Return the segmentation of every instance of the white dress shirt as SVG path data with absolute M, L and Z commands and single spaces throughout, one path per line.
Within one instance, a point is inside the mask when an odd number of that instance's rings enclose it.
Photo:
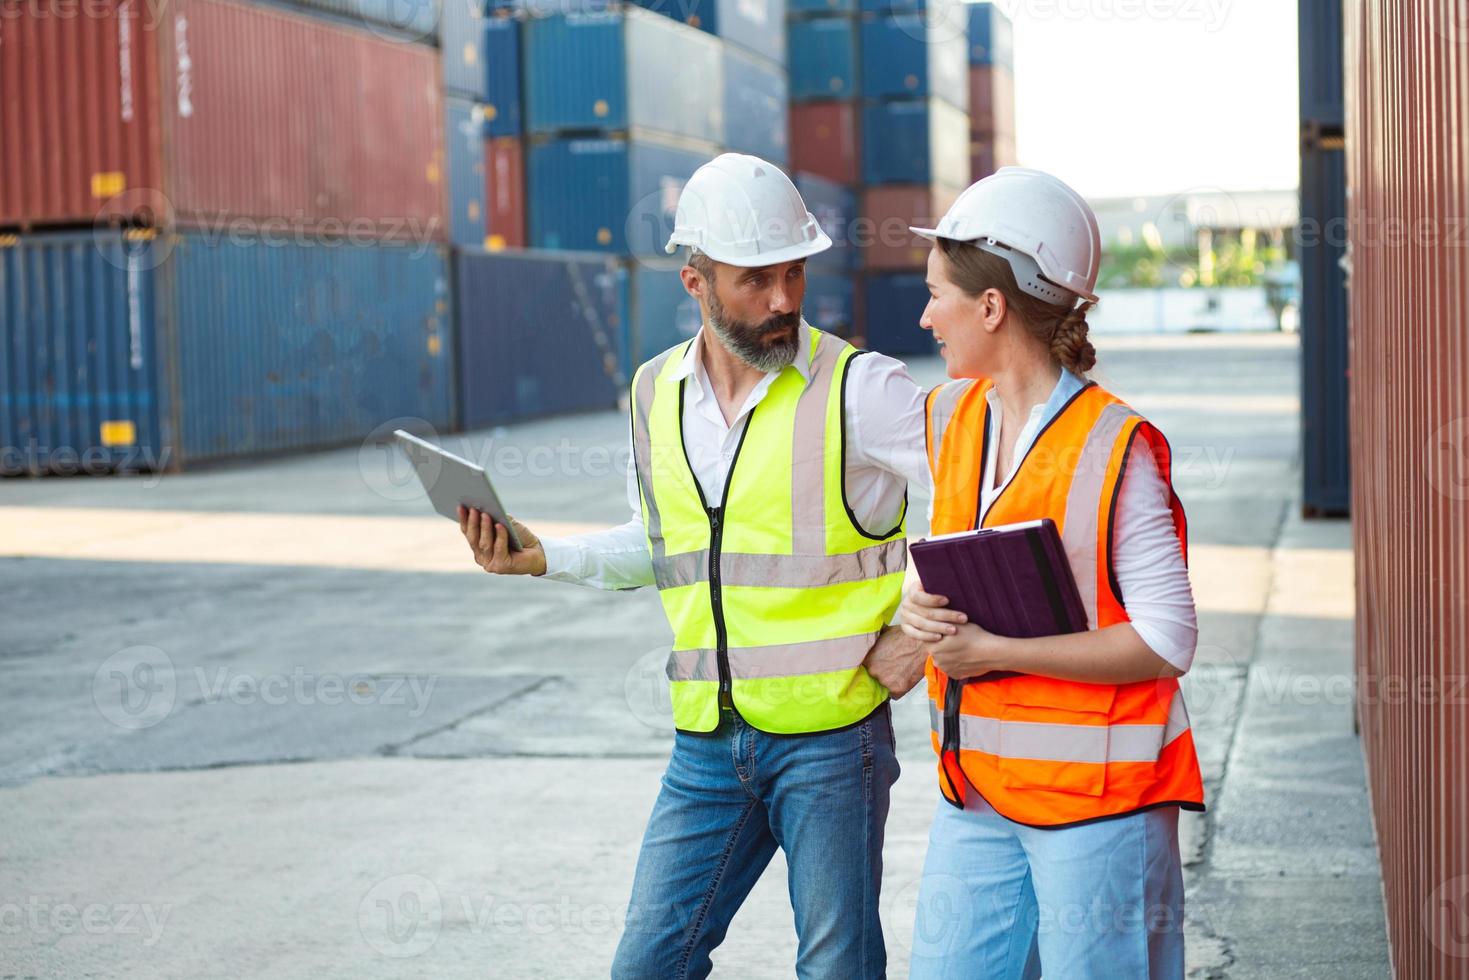
M 847 499 L 863 527 L 877 534 L 894 527 L 902 511 L 908 483 L 925 492 L 930 480 L 925 451 L 925 391 L 910 377 L 903 363 L 880 353 L 865 353 L 850 361 L 845 407 L 847 447 L 846 479 Z M 655 583 L 643 520 L 635 462 L 629 452 L 627 495 L 633 519 L 610 530 L 557 538 L 541 538 L 547 565 L 546 578 L 608 589 L 633 589 Z M 685 381 L 683 436 L 691 467 L 707 501 L 721 500 L 735 451 L 751 411 L 763 400 L 778 372 L 769 373 L 753 388 L 732 424 L 726 422 L 710 383 L 701 357 L 705 334 L 701 330 L 675 369 L 674 377 Z M 809 330 L 801 329 L 794 367 L 809 379 Z
M 1151 650 L 1183 672 L 1190 668 L 1197 642 L 1197 621 L 1191 587 L 1171 513 L 1169 495 L 1151 452 L 1139 441 L 1131 449 L 1118 500 L 1113 549 L 1114 568 L 1131 625 Z M 1034 406 L 1020 432 L 1002 484 L 994 485 L 1001 430 L 1006 425 L 1001 400 L 993 388 L 987 393 L 991 429 L 981 488 L 981 515 L 1007 485 L 1043 426 L 1058 413 L 1085 384 L 1082 380 L 1064 369 L 1047 402 Z

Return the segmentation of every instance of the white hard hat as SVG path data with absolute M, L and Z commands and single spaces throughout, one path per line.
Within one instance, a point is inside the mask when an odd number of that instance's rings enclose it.
M 1078 296 L 1095 303 L 1101 248 L 1097 217 L 1081 195 L 1059 179 L 1042 171 L 1017 167 L 1006 167 L 966 188 L 934 229 L 910 228 L 913 232 L 929 239 L 942 238 L 969 243 L 1008 260 L 1020 290 L 1053 304 L 1073 306 Z
M 679 246 L 692 246 L 715 261 L 742 267 L 757 267 L 793 261 L 827 250 L 833 243 L 809 211 L 791 180 L 777 166 L 755 156 L 726 152 L 700 167 L 684 186 L 677 204 L 674 230 L 664 250 L 672 254 Z

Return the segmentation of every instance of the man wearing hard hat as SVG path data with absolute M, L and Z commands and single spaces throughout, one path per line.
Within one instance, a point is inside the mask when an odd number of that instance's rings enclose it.
M 723 154 L 697 170 L 682 192 L 667 250 L 688 249 L 682 284 L 700 303 L 704 322 L 698 335 L 641 365 L 632 383 L 631 522 L 606 532 L 543 541 L 516 522 L 525 550 L 509 552 L 505 528 L 471 510 L 461 524 L 481 566 L 492 572 L 530 574 L 613 589 L 656 585 L 675 638 L 668 664 L 677 740 L 641 848 L 626 926 L 612 969 L 615 978 L 705 977 L 729 923 L 779 846 L 785 852 L 799 948 L 796 971 L 800 977 L 858 980 L 885 976 L 886 956 L 878 913 L 884 827 L 898 769 L 888 699 L 911 690 L 924 671 L 919 645 L 889 625 L 899 604 L 906 565 L 905 523 L 908 482 L 926 482 L 924 395 L 899 361 L 862 351 L 803 322 L 806 259 L 832 246 L 786 174 L 753 155 Z

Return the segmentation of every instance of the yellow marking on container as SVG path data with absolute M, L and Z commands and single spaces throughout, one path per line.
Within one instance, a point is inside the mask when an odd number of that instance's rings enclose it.
M 428 182 L 432 184 L 436 184 L 440 182 L 441 176 L 440 168 L 437 162 L 433 162 L 428 165 L 426 174 Z
M 496 119 L 498 115 L 498 110 L 494 104 L 486 104 L 484 107 L 484 118 L 489 121 L 492 121 Z
M 484 242 L 484 247 L 489 251 L 500 251 L 505 249 L 506 245 L 506 240 L 502 235 L 496 234 L 492 234 L 487 236 Z
M 428 353 L 432 356 L 439 356 L 441 349 L 441 340 L 438 334 L 429 334 L 427 345 Z
M 594 103 L 593 110 L 595 115 L 600 118 L 608 115 L 610 108 L 608 102 L 603 99 L 599 99 Z
M 129 229 L 123 234 L 126 241 L 153 241 L 157 236 L 157 229 Z
M 92 175 L 91 182 L 91 191 L 94 198 L 102 199 L 114 197 L 124 192 L 126 188 L 126 178 L 123 172 L 100 172 Z
M 132 445 L 136 443 L 136 434 L 135 425 L 132 420 L 106 420 L 101 423 L 100 430 L 100 441 L 104 447 Z
M 604 227 L 599 229 L 596 236 L 599 244 L 604 245 L 611 244 L 612 236 L 610 229 Z
M 465 65 L 475 65 L 477 62 L 477 51 L 472 43 L 465 43 L 463 55 Z
M 17 235 L 11 234 L 0 235 L 0 247 L 6 248 L 10 247 L 14 247 L 18 245 L 19 239 Z
M 468 216 L 470 220 L 479 220 L 481 212 L 479 201 L 469 201 L 467 209 Z

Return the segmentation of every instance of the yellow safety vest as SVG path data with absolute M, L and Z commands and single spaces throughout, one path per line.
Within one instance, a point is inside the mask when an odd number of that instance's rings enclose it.
M 847 367 L 860 352 L 841 339 L 803 324 L 810 332 L 808 381 L 794 365 L 785 368 L 748 416 L 720 501 L 706 501 L 689 463 L 683 437 L 684 383 L 673 377 L 691 341 L 671 349 L 639 367 L 632 386 L 632 431 L 645 526 L 657 587 L 675 638 L 668 666 L 675 726 L 687 732 L 708 733 L 718 726 L 721 706 L 734 709 L 755 728 L 778 734 L 822 732 L 858 723 L 884 702 L 888 693 L 861 664 L 899 603 L 906 562 L 905 502 L 897 526 L 874 535 L 860 526 L 846 501 L 844 395 Z

